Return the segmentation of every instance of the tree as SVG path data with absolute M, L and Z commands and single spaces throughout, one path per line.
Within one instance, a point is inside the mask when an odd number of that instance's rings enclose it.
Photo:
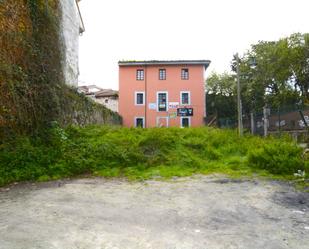
M 299 61 L 300 54 L 305 57 L 304 52 L 297 52 L 291 47 L 289 38 L 284 38 L 277 41 L 260 41 L 258 44 L 252 45 L 250 50 L 241 58 L 240 66 L 243 103 L 246 111 L 260 109 L 266 104 L 274 108 L 278 108 L 283 105 L 290 105 L 299 101 L 300 97 L 299 87 L 297 85 L 299 81 L 295 75 L 293 68 L 303 67 Z M 232 68 L 235 73 L 235 60 L 232 61 Z M 300 46 L 295 46 L 298 51 Z M 251 62 L 255 62 L 253 67 Z M 303 70 L 298 69 L 298 73 Z M 307 82 L 303 80 L 302 82 Z
M 308 102 L 309 98 L 309 33 L 305 34 L 296 33 L 287 38 L 288 45 L 291 52 L 290 55 L 290 68 L 293 74 L 291 75 L 296 87 L 298 87 L 304 100 Z
M 239 60 L 242 105 L 243 109 L 243 114 L 248 114 L 251 112 L 262 112 L 262 108 L 266 105 L 273 109 L 279 109 L 287 106 L 296 108 L 296 104 L 301 101 L 309 103 L 309 34 L 303 34 L 297 33 L 276 41 L 260 41 L 252 46 Z M 206 90 L 207 88 L 207 97 L 206 101 L 208 114 L 216 114 L 220 117 L 236 117 L 237 111 L 236 106 L 236 59 L 234 56 L 231 63 L 232 73 L 212 74 L 207 81 Z
M 236 117 L 236 100 L 235 96 L 236 90 L 236 84 L 235 77 L 230 74 L 226 73 L 220 74 L 212 73 L 206 82 L 206 108 L 208 115 L 216 115 L 219 117 Z

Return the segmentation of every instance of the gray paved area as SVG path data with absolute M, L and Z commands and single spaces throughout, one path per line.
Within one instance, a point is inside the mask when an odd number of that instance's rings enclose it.
M 282 248 L 309 249 L 309 194 L 297 192 L 291 187 L 285 184 L 260 180 L 240 181 L 227 179 L 221 176 L 196 176 L 189 178 L 179 178 L 167 182 L 161 181 L 152 181 L 133 183 L 121 180 L 89 179 L 84 179 L 36 184 L 22 184 L 7 188 L 0 189 L 0 249 L 125 249 L 132 248 L 145 249 L 149 248 L 156 249 L 230 249 L 234 248 L 253 249 L 278 249 Z

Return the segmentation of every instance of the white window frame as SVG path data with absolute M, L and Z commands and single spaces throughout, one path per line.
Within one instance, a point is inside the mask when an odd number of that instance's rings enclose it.
M 134 93 L 135 99 L 135 105 L 138 106 L 144 106 L 145 104 L 145 92 L 141 91 L 137 91 Z M 143 94 L 143 104 L 138 104 L 137 101 L 137 94 Z
M 190 91 L 181 91 L 180 94 L 180 102 L 179 100 L 180 104 L 181 105 L 191 105 L 191 95 Z M 188 93 L 188 104 L 184 104 L 182 101 L 183 97 L 182 99 L 182 94 L 184 93 Z
M 156 100 L 157 108 L 157 112 L 163 112 L 165 111 L 159 111 L 159 101 L 158 103 L 159 99 L 159 94 L 163 93 L 166 94 L 166 110 L 165 112 L 167 112 L 169 108 L 169 104 L 168 91 L 157 91 L 156 94 Z
M 145 117 L 141 116 L 136 116 L 138 117 L 134 117 L 134 127 L 137 128 L 137 119 L 142 119 L 143 121 L 143 127 L 141 128 L 145 128 Z
M 191 117 L 185 116 L 181 117 L 180 118 L 180 127 L 183 128 L 187 128 L 185 127 L 183 127 L 182 122 L 183 119 L 186 118 L 187 118 L 189 122 L 189 126 L 188 127 L 191 127 Z

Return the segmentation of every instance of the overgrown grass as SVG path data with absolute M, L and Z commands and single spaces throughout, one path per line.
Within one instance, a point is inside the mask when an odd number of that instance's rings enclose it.
M 302 159 L 302 150 L 290 138 L 263 138 L 247 135 L 240 138 L 234 130 L 222 130 L 210 128 L 190 128 L 186 129 L 174 128 L 134 129 L 117 127 L 95 126 L 83 128 L 73 127 L 63 130 L 56 125 L 44 135 L 44 141 L 27 137 L 20 138 L 13 141 L 0 144 L 0 185 L 4 185 L 14 181 L 55 179 L 89 173 L 95 175 L 107 177 L 124 177 L 134 180 L 154 178 L 169 178 L 175 176 L 188 176 L 194 174 L 224 173 L 233 176 L 244 176 L 261 175 L 292 179 L 294 173 L 298 170 L 304 170 L 309 171 L 309 164 Z

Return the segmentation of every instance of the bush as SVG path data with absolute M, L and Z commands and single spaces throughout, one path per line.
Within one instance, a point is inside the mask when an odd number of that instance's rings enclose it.
M 299 170 L 308 170 L 309 162 L 305 163 L 301 156 L 303 150 L 289 139 L 264 138 L 249 136 L 239 137 L 235 131 L 209 128 L 191 128 L 185 129 L 175 128 L 131 129 L 118 127 L 98 126 L 91 126 L 83 128 L 71 127 L 64 130 L 59 127 L 57 123 L 53 123 L 51 127 L 39 138 L 21 137 L 9 142 L 0 143 L 0 185 L 4 185 L 14 181 L 35 180 L 41 181 L 66 177 L 87 173 L 109 177 L 123 176 L 133 179 L 145 179 L 155 176 L 165 177 L 187 175 L 195 173 L 210 173 L 215 172 L 240 175 L 260 171 L 283 175 L 290 175 Z
M 13 143 L 8 144 L 4 146 L 0 149 L 0 176 L 2 184 L 5 184 L 14 181 L 34 180 L 48 172 L 48 167 L 56 162 L 57 158 L 59 155 L 57 149 L 54 149 L 51 147 L 44 146 L 40 144 L 36 144 L 28 138 L 20 138 Z
M 258 167 L 256 168 L 264 169 L 274 174 L 292 174 L 300 170 L 304 170 L 304 163 L 302 159 L 302 149 L 295 144 L 291 142 L 281 141 L 277 141 L 275 140 L 265 144 L 260 148 L 253 150 L 249 153 L 248 160 L 249 164 Z

